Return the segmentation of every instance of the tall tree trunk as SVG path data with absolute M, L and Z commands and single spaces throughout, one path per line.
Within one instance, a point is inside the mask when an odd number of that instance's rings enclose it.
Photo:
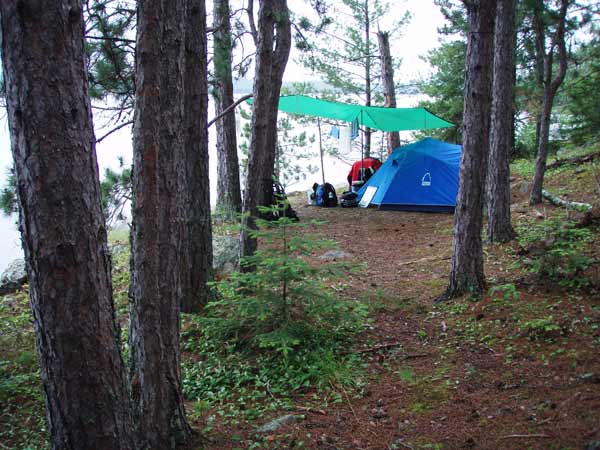
M 258 16 L 258 37 L 255 76 L 253 91 L 254 100 L 247 174 L 244 193 L 242 229 L 240 247 L 242 256 L 253 255 L 258 244 L 249 231 L 257 229 L 254 217 L 258 216 L 258 205 L 268 206 L 272 200 L 272 187 L 277 139 L 277 122 L 278 104 L 283 75 L 291 47 L 291 27 L 286 0 L 261 0 Z
M 225 220 L 233 221 L 242 209 L 242 202 L 240 188 L 240 180 L 236 133 L 235 114 L 228 114 L 216 122 L 216 128 L 217 140 L 216 144 L 217 154 L 217 191 L 216 210 Z M 213 24 L 214 54 L 213 60 L 215 76 L 215 85 L 212 93 L 214 98 L 216 115 L 222 114 L 225 109 L 234 103 L 232 72 L 232 44 L 229 0 L 214 0 L 213 7 L 214 20 Z
M 492 74 L 493 59 L 495 0 L 472 1 L 464 1 L 467 7 L 469 27 L 466 61 L 464 100 L 464 128 L 459 187 L 454 222 L 454 231 L 452 265 L 449 285 L 445 293 L 439 300 L 454 298 L 467 293 L 478 295 L 482 293 L 485 287 L 482 241 L 481 236 L 486 169 L 488 156 Z
M 549 53 L 544 54 L 543 83 L 544 85 L 542 109 L 540 119 L 538 147 L 538 152 L 531 194 L 530 195 L 530 204 L 537 204 L 542 202 L 542 191 L 548 153 L 548 149 L 551 115 L 555 96 L 566 75 L 567 67 L 567 55 L 565 37 L 566 16 L 569 4 L 569 0 L 561 0 L 561 5 L 558 17 L 558 24 L 555 36 L 553 38 Z M 559 68 L 554 79 L 552 78 L 553 64 L 553 54 L 555 46 L 558 48 L 559 64 Z
M 369 4 L 369 0 L 364 0 L 365 28 L 365 72 L 365 89 L 366 99 L 365 106 L 371 106 L 372 100 L 371 75 L 371 68 L 372 61 L 370 53 L 370 27 Z M 372 129 L 364 127 L 365 138 L 364 145 L 364 157 L 369 158 L 371 154 Z
M 212 236 L 210 202 L 208 142 L 207 131 L 207 109 L 208 105 L 206 26 L 205 0 L 186 0 L 187 7 L 185 37 L 185 76 L 184 80 L 185 92 L 184 102 L 185 138 L 185 164 L 187 187 L 187 205 L 184 211 L 186 215 L 187 236 L 181 243 L 183 247 L 182 259 L 182 311 L 188 313 L 199 312 L 208 299 L 209 290 L 206 283 L 212 278 Z
M 17 181 L 20 210 L 20 224 L 29 280 L 29 288 L 44 388 L 51 445 L 55 450 L 135 449 L 130 403 L 119 345 L 119 329 L 115 321 L 107 235 L 100 203 L 100 191 L 84 47 L 84 28 L 81 2 L 73 0 L 5 0 L 0 3 L 2 39 L 2 55 L 12 150 Z
M 494 71 L 492 91 L 492 112 L 490 130 L 490 153 L 487 176 L 487 210 L 488 214 L 487 237 L 489 241 L 502 243 L 510 241 L 514 236 L 514 231 L 511 224 L 510 203 L 509 156 L 514 134 L 514 125 L 515 49 L 516 40 L 515 25 L 515 0 L 497 0 L 494 46 Z
M 389 43 L 389 33 L 381 31 L 377 33 L 380 54 L 382 75 L 382 81 L 384 97 L 384 106 L 390 108 L 396 108 L 397 104 L 395 91 L 393 67 Z M 399 132 L 395 131 L 386 133 L 387 141 L 388 154 L 391 154 L 396 148 L 400 147 L 400 143 Z
M 184 444 L 189 438 L 191 430 L 185 418 L 180 376 L 179 323 L 181 295 L 181 243 L 185 237 L 186 175 L 183 130 L 186 125 L 184 118 L 184 53 L 186 14 L 186 2 L 182 0 L 143 0 L 138 3 L 136 62 L 136 96 L 133 136 L 133 161 L 132 184 L 134 196 L 132 238 L 132 297 L 130 335 L 131 384 L 135 416 L 143 448 L 172 449 Z

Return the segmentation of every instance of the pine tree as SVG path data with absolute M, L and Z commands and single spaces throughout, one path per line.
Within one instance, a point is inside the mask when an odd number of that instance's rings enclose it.
M 252 236 L 251 230 L 256 230 L 255 218 L 258 214 L 258 206 L 269 206 L 272 200 L 273 179 L 277 140 L 277 108 L 284 70 L 288 60 L 291 44 L 291 24 L 286 0 L 261 0 L 258 16 L 256 65 L 253 92 L 253 110 L 247 174 L 244 192 L 242 230 L 240 241 L 241 256 L 253 255 L 257 246 L 256 238 Z
M 381 19 L 392 12 L 390 2 L 375 0 L 343 0 L 341 5 L 335 5 L 341 9 L 330 13 L 340 18 L 339 22 L 334 22 L 333 27 L 325 26 L 311 26 L 309 22 L 302 22 L 305 29 L 315 32 L 315 40 L 307 47 L 302 59 L 305 65 L 312 70 L 322 75 L 331 87 L 340 91 L 352 101 L 367 106 L 384 103 L 381 93 L 381 67 L 378 62 L 379 54 L 376 40 L 371 37 Z M 365 128 L 365 158 L 371 154 L 371 129 Z M 409 13 L 398 14 L 401 18 L 394 28 L 394 33 L 399 32 L 402 26 L 409 19 Z
M 182 311 L 188 313 L 199 312 L 208 299 L 209 289 L 207 284 L 212 278 L 212 232 L 210 200 L 207 118 L 208 99 L 206 17 L 205 0 L 186 0 L 185 58 L 184 93 L 184 161 L 186 173 L 185 186 L 185 227 L 183 240 L 181 244 L 183 248 L 181 267 L 182 297 Z
M 516 42 L 515 25 L 516 0 L 498 0 L 496 16 L 494 48 L 494 71 L 492 91 L 492 110 L 490 136 L 490 152 L 487 176 L 487 237 L 490 242 L 509 242 L 514 236 L 514 231 L 511 224 L 510 203 L 509 158 L 511 147 L 514 141 L 514 107 L 515 85 L 515 46 Z
M 217 137 L 216 145 L 217 153 L 217 188 L 216 211 L 226 220 L 232 220 L 241 212 L 242 204 L 235 119 L 234 114 L 227 114 L 215 122 Z M 213 0 L 213 11 L 214 21 L 213 25 L 214 53 L 213 59 L 214 71 L 214 86 L 212 93 L 215 104 L 215 112 L 217 116 L 234 103 L 232 72 L 232 42 L 229 0 Z
M 119 329 L 115 320 L 106 229 L 100 203 L 100 194 L 86 66 L 82 3 L 74 0 L 0 1 L 2 54 L 12 149 L 20 208 L 20 222 L 28 271 L 29 287 L 40 360 L 51 447 L 56 450 L 127 450 L 135 448 L 130 402 L 119 344 Z
M 187 206 L 186 187 L 185 146 L 184 134 L 180 131 L 185 128 L 185 111 L 184 84 L 186 67 L 185 36 L 187 0 L 143 0 L 138 3 L 135 122 L 133 129 L 133 177 L 132 276 L 129 341 L 130 345 L 131 387 L 136 424 L 143 448 L 171 449 L 184 445 L 189 439 L 191 430 L 186 420 L 181 385 L 179 335 L 180 319 L 182 256 L 187 250 L 181 247 L 186 235 L 185 210 Z
M 494 32 L 494 20 L 496 8 L 496 0 L 472 0 L 465 3 L 467 7 L 469 28 L 468 33 L 464 103 L 464 125 L 463 148 L 460 169 L 460 177 L 454 221 L 454 233 L 452 263 L 449 286 L 446 291 L 438 300 L 451 299 L 467 293 L 479 295 L 483 292 L 485 285 L 483 265 L 483 251 L 481 233 L 483 221 L 483 204 L 489 143 L 489 128 L 490 122 Z
M 534 6 L 533 13 L 535 28 L 538 85 L 542 88 L 542 106 L 538 121 L 537 148 L 537 158 L 530 199 L 530 204 L 537 204 L 542 202 L 542 191 L 548 153 L 548 147 L 550 135 L 550 121 L 555 97 L 566 75 L 567 67 L 567 53 L 565 32 L 567 24 L 567 12 L 573 2 L 569 0 L 560 0 L 560 8 L 556 17 L 556 27 L 550 38 L 549 52 L 546 50 L 547 46 L 546 39 L 548 32 L 545 22 L 547 13 L 543 0 L 537 0 Z M 558 70 L 554 72 L 554 56 L 558 56 Z
M 381 71 L 384 99 L 384 106 L 391 108 L 396 108 L 396 101 L 393 64 L 390 51 L 389 38 L 389 33 L 380 31 L 377 33 L 381 65 L 382 71 Z M 387 151 L 390 155 L 394 150 L 400 146 L 399 132 L 395 131 L 386 133 L 387 137 Z

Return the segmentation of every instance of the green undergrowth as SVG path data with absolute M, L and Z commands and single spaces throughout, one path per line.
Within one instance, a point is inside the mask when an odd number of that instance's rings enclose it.
M 361 302 L 341 298 L 334 287 L 341 275 L 351 269 L 338 263 L 315 264 L 307 258 L 317 251 L 332 247 L 332 243 L 297 231 L 307 225 L 294 222 L 286 217 L 273 222 L 260 222 L 260 229 L 254 234 L 261 239 L 261 246 L 254 256 L 244 259 L 241 265 L 255 267 L 253 271 L 235 272 L 227 279 L 214 284 L 219 297 L 207 305 L 205 316 L 188 317 L 183 335 L 184 349 L 188 356 L 184 362 L 184 390 L 186 397 L 233 408 L 232 417 L 241 412 L 242 417 L 251 420 L 265 408 L 278 408 L 288 405 L 292 397 L 312 390 L 351 389 L 357 385 L 360 359 L 349 352 L 353 337 L 362 330 L 367 317 L 367 306 Z
M 519 245 L 524 249 L 525 254 L 522 258 L 516 259 L 516 263 L 522 266 L 540 281 L 551 281 L 561 286 L 580 289 L 589 286 L 592 282 L 587 271 L 591 265 L 597 262 L 592 254 L 592 245 L 594 241 L 594 230 L 582 227 L 577 227 L 577 223 L 558 217 L 542 220 L 525 220 L 517 228 Z
M 22 291 L 11 295 L 0 297 L 0 441 L 2 448 L 41 449 L 47 448 L 44 404 L 39 365 L 27 293 Z

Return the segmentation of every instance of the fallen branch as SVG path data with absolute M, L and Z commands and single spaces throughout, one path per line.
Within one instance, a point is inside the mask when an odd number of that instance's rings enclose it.
M 511 435 L 503 436 L 501 439 L 523 438 L 550 438 L 550 436 L 545 434 L 515 434 Z
M 308 412 L 311 413 L 317 413 L 322 415 L 326 415 L 326 413 L 324 410 L 316 408 L 299 406 L 294 406 L 290 408 L 290 409 Z
M 400 346 L 403 344 L 400 342 L 395 342 L 397 343 L 393 343 L 379 344 L 365 349 L 357 350 L 356 353 L 367 353 L 375 351 L 382 349 Z
M 592 205 L 587 203 L 569 201 L 556 196 L 551 195 L 550 193 L 545 190 L 542 190 L 542 194 L 543 198 L 547 199 L 550 203 L 556 206 L 560 206 L 579 211 L 586 212 L 592 209 Z
M 600 157 L 600 152 L 596 152 L 590 154 L 557 160 L 547 166 L 547 169 L 553 169 L 561 166 L 567 164 L 578 164 L 593 161 L 596 157 Z

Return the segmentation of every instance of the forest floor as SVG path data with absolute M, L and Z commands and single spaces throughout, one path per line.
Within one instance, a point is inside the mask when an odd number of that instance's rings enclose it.
M 345 295 L 368 302 L 373 316 L 369 329 L 358 338 L 354 350 L 363 356 L 362 388 L 346 392 L 332 402 L 332 394 L 307 390 L 293 396 L 294 407 L 234 426 L 215 420 L 206 449 L 266 448 L 273 449 L 301 448 L 331 450 L 445 449 L 565 449 L 579 450 L 600 439 L 600 229 L 596 224 L 585 246 L 574 249 L 558 248 L 559 257 L 543 261 L 553 265 L 569 264 L 566 259 L 587 255 L 591 264 L 586 269 L 568 274 L 537 274 L 536 245 L 530 247 L 533 257 L 516 241 L 504 246 L 485 246 L 485 272 L 491 291 L 480 299 L 464 298 L 436 305 L 434 300 L 447 286 L 452 246 L 452 215 L 385 211 L 373 209 L 316 208 L 303 205 L 304 193 L 292 200 L 301 220 L 326 220 L 326 225 L 313 226 L 311 231 L 330 238 L 364 268 L 348 277 Z M 515 226 L 523 234 L 565 217 L 565 209 L 548 205 L 528 206 L 527 182 L 532 172 L 528 163 L 514 169 L 512 214 Z M 590 164 L 579 167 L 565 166 L 549 172 L 545 189 L 581 201 L 600 200 Z M 290 412 L 302 415 L 302 419 L 262 436 L 256 433 L 256 427 Z M 539 240 L 554 239 L 548 233 L 538 236 Z
M 437 305 L 433 300 L 443 292 L 449 278 L 453 215 L 380 211 L 373 209 L 316 208 L 303 205 L 304 193 L 292 200 L 302 222 L 325 219 L 326 225 L 309 225 L 309 231 L 333 239 L 350 260 L 363 265 L 359 271 L 348 274 L 342 293 L 348 299 L 359 299 L 368 305 L 371 319 L 350 350 L 362 360 L 353 388 L 335 385 L 328 389 L 304 388 L 290 394 L 286 409 L 272 409 L 247 420 L 231 420 L 220 406 L 190 401 L 187 405 L 189 418 L 202 435 L 194 450 L 257 449 L 387 450 L 394 449 L 558 449 L 583 450 L 600 438 L 600 225 L 564 229 L 565 210 L 546 204 L 534 207 L 527 205 L 526 180 L 531 180 L 531 163 L 513 165 L 513 220 L 521 238 L 507 245 L 485 246 L 485 270 L 490 289 L 482 298 L 463 298 Z M 43 448 L 44 441 L 43 403 L 30 316 L 26 306 L 26 290 L 0 299 L 0 448 Z M 547 173 L 546 189 L 578 201 L 598 202 L 600 194 L 590 163 L 575 166 L 564 165 Z M 295 414 L 295 420 L 270 433 L 258 433 L 257 427 L 286 414 Z M 116 273 L 115 286 L 128 281 L 126 274 Z M 278 396 L 268 391 L 264 401 Z

